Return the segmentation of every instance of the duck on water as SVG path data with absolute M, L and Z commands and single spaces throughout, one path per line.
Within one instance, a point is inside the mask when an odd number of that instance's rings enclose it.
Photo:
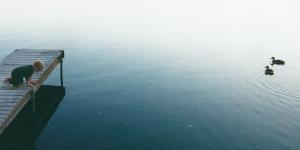
M 285 63 L 283 60 L 275 59 L 275 57 L 271 57 L 272 61 L 271 65 L 277 64 L 278 65 L 284 65 Z
M 264 67 L 266 68 L 265 71 L 265 75 L 273 75 L 274 74 L 273 70 L 269 68 L 269 66 Z

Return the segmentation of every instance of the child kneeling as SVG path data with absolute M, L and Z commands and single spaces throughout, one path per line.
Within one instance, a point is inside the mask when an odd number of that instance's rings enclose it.
M 27 84 L 31 86 L 33 86 L 37 83 L 36 82 L 31 80 L 31 77 L 34 72 L 39 72 L 43 70 L 44 65 L 42 61 L 34 61 L 32 65 L 26 65 L 18 67 L 12 70 L 10 78 L 7 78 L 3 81 L 6 83 L 11 84 L 15 87 L 17 87 L 22 84 L 23 84 L 23 80 L 25 77 L 26 83 Z

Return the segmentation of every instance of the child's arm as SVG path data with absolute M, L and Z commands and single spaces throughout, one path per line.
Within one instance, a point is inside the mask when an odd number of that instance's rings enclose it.
M 30 82 L 32 85 L 36 85 L 36 81 L 32 81 L 32 79 Z
M 30 84 L 31 80 L 31 76 L 27 78 L 25 78 L 26 80 L 26 84 Z
M 31 80 L 31 75 L 26 81 L 27 84 L 30 85 L 35 85 L 36 83 L 36 82 Z

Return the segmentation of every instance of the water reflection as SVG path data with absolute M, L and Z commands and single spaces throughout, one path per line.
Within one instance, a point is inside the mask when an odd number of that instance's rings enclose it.
M 14 120 L 8 128 L 4 131 L 0 137 L 0 149 L 20 149 L 25 148 L 28 150 L 33 150 L 37 149 L 36 146 L 36 141 L 44 127 L 45 127 L 53 114 L 56 110 L 59 104 L 63 98 L 65 94 L 65 87 L 55 86 L 45 86 L 45 85 L 40 87 L 40 88 L 36 95 L 36 99 L 35 104 L 36 106 L 34 115 L 32 112 L 32 103 L 28 103 Z

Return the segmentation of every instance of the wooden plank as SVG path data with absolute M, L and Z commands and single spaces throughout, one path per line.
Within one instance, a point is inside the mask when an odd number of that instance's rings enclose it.
M 11 60 L 34 60 L 47 59 L 51 59 L 56 58 L 60 55 L 55 55 L 51 56 L 47 55 L 49 56 L 42 56 L 44 55 L 38 56 L 23 56 L 25 55 L 20 56 L 16 56 L 12 55 L 12 56 L 4 58 L 2 61 Z
M 16 99 L 0 99 L 0 106 L 1 104 L 5 104 L 12 103 L 17 104 L 21 101 L 19 100 L 23 97 L 20 97 Z
M 16 50 L 11 53 L 61 53 L 61 50 L 37 50 L 23 49 L 24 50 L 18 49 L 20 50 Z
M 54 59 L 58 57 L 55 57 L 51 58 L 53 57 L 45 58 L 35 57 L 37 58 L 26 59 L 28 58 L 15 58 L 9 59 L 11 58 L 6 59 L 2 59 L 4 60 L 0 63 L 2 63 L 6 61 L 29 61 L 33 62 L 37 60 L 51 61 L 51 59 Z M 4 63 L 3 65 L 5 65 Z
M 0 104 L 14 103 L 18 103 L 19 102 L 18 99 L 13 100 L 7 99 L 3 100 L 5 99 L 1 100 L 0 98 Z
M 7 56 L 7 57 L 15 55 L 25 56 L 28 55 L 40 55 L 49 56 L 58 55 L 62 53 L 60 52 L 52 52 L 48 53 L 42 52 L 21 52 L 17 51 L 19 52 L 14 52 Z
M 7 78 L 10 78 L 12 76 L 9 74 L 5 75 L 1 75 L 0 73 L 0 84 L 4 84 L 2 85 L 7 84 L 2 82 Z M 33 77 L 31 78 L 37 78 L 41 76 L 43 74 L 36 74 L 31 76 Z M 24 83 L 25 83 L 25 82 L 24 81 Z
M 22 66 L 23 65 L 13 64 L 2 64 L 2 66 L 0 66 L 0 70 L 1 69 L 0 71 L 4 70 L 12 69 L 16 67 Z
M 11 53 L 11 54 L 5 57 L 5 58 L 16 57 L 25 58 L 27 57 L 28 59 L 28 56 L 36 57 L 38 56 L 43 57 L 47 57 L 45 58 L 50 57 L 57 57 L 55 56 L 60 55 L 60 53 Z
M 34 61 L 42 61 L 44 63 L 50 62 L 50 61 L 54 59 L 54 58 L 50 59 L 36 59 L 32 60 L 26 59 L 10 59 L 4 60 L 0 63 L 3 65 L 11 66 L 12 64 L 21 63 L 27 63 L 27 65 L 29 65 L 33 64 Z
M 31 87 L 25 86 L 20 86 L 17 88 L 10 86 L 6 86 L 4 87 L 0 87 L 0 90 L 31 90 Z
M 5 64 L 1 64 L 0 67 L 0 69 L 5 69 L 8 68 L 8 69 L 12 67 L 17 67 L 21 65 L 11 65 Z M 2 70 L 0 70 L 0 71 L 1 71 Z
M 4 98 L 4 97 L 8 98 L 6 97 L 18 97 L 23 96 L 29 92 L 29 91 L 26 93 L 0 93 L 0 96 Z
M 16 61 L 20 61 L 33 62 L 38 60 L 43 61 L 52 61 L 50 60 L 57 58 L 55 57 L 42 58 L 38 57 L 36 58 L 11 58 L 5 59 L 1 62 Z
M 26 57 L 28 58 L 33 57 L 31 58 L 40 57 L 47 57 L 45 58 L 52 57 L 56 57 L 61 54 L 57 53 L 52 53 L 47 55 L 45 54 L 39 53 L 41 54 L 37 53 L 29 53 L 25 54 L 19 53 L 15 53 L 13 54 L 12 54 L 4 58 L 11 58 L 9 57 L 14 58 L 12 57 L 21 58 L 26 58 Z
M 0 91 L 0 95 L 3 96 L 10 96 L 17 95 L 15 96 L 23 95 L 29 92 L 29 90 L 25 92 L 16 90 L 14 91 Z
M 2 92 L 5 93 L 11 93 L 9 92 L 17 93 L 15 92 L 21 93 L 19 92 L 24 93 L 29 91 L 26 89 L 18 89 L 20 88 L 13 89 L 9 89 L 1 88 L 0 91 L 1 94 Z
M 25 65 L 30 65 L 33 63 L 31 62 L 26 62 L 26 64 L 24 64 L 24 62 L 13 61 L 9 62 L 5 61 L 8 63 L 3 63 L 1 64 L 6 65 L 6 67 L 2 67 L 2 66 L 0 67 L 4 69 L 2 70 L 11 70 L 17 67 L 19 67 Z M 44 67 L 46 67 L 51 64 L 49 63 L 53 60 L 49 61 L 44 61 L 43 64 L 44 62 Z M 22 64 L 17 64 L 20 63 Z
M 20 97 L 19 98 L 11 99 L 0 99 L 0 103 L 14 103 L 19 101 Z
M 6 94 L 6 95 L 11 94 L 25 94 L 30 90 L 26 91 L 20 90 L 15 89 L 17 90 L 0 90 L 0 93 L 1 95 Z
M 57 52 L 59 53 L 34 53 L 36 52 L 28 53 L 24 53 L 16 52 L 18 53 L 13 53 L 5 57 L 5 58 L 14 57 L 26 57 L 30 56 L 34 57 L 34 56 L 49 57 L 54 57 L 61 54 L 62 53 Z
M 15 52 L 17 53 L 13 53 L 9 56 L 6 57 L 28 57 L 33 56 L 31 57 L 38 56 L 53 56 L 51 57 L 56 56 L 61 54 L 59 52 L 51 53 L 45 53 L 31 52 L 25 53 Z
M 0 110 L 0 115 L 9 115 L 11 111 L 7 110 Z
M 18 103 L 19 102 L 0 102 L 0 107 L 15 107 Z
M 11 93 L 7 94 L 4 95 L 4 94 L 0 96 L 8 98 L 9 97 L 22 97 L 26 94 L 24 94 Z
M 11 64 L 23 66 L 24 65 L 31 65 L 34 63 L 31 61 L 5 61 L 1 63 L 4 64 Z M 43 63 L 45 66 L 50 65 L 49 62 L 50 61 L 43 61 Z M 14 68 L 8 68 L 6 69 L 11 69 L 11 70 Z
M 10 63 L 2 63 L 4 64 L 17 65 L 18 65 L 18 66 L 10 68 L 7 68 L 12 71 L 14 68 L 26 65 L 30 65 L 32 63 L 20 62 L 12 62 Z M 51 64 L 45 63 L 44 64 L 45 68 L 46 67 L 50 65 Z M 4 70 L 3 69 L 3 71 L 4 71 Z
M 36 60 L 41 59 L 46 59 L 57 58 L 60 54 L 43 55 L 36 54 L 32 54 L 28 55 L 30 54 L 25 55 L 21 54 L 13 54 L 9 56 L 3 59 L 5 60 L 2 61 L 8 60 L 23 59 L 31 59 L 29 60 L 38 59 Z
M 13 99 L 19 99 L 23 97 L 23 95 L 0 95 L 0 100 Z
M 7 117 L 7 115 L 0 115 L 0 119 L 6 119 Z
M 9 91 L 7 92 L 12 91 L 17 91 L 15 90 L 26 92 L 24 91 L 28 91 L 28 89 L 22 89 L 20 88 L 14 89 L 0 88 L 0 91 Z
M 18 97 L 22 97 L 27 94 L 21 94 L 9 93 L 11 94 L 0 95 L 3 97 L 9 98 Z
M 2 68 L 7 70 L 11 69 L 15 69 L 13 68 L 17 67 L 21 66 L 25 64 L 26 65 L 32 65 L 34 61 L 42 61 L 44 65 L 48 65 L 53 59 L 47 60 L 40 59 L 38 60 L 6 60 L 0 63 L 4 64 L 2 65 L 7 65 L 5 66 L 0 66 Z
M 15 107 L 3 106 L 0 105 L 0 110 L 5 111 L 12 111 L 14 108 Z
M 41 52 L 48 53 L 51 52 L 49 53 L 54 52 L 58 52 L 62 53 L 64 50 L 50 49 L 17 49 L 13 52 L 21 52 L 19 51 L 26 52 Z
M 49 53 L 60 52 L 60 50 L 52 50 L 38 49 L 39 50 L 31 49 L 17 49 L 15 50 L 11 53 L 20 52 L 24 52 L 28 53 L 32 52 L 39 53 Z
M 18 100 L 24 96 L 18 96 L 20 97 L 10 98 L 0 98 L 0 103 L 11 102 L 13 102 L 20 101 Z
M 28 60 L 29 62 L 29 60 L 33 61 L 38 60 L 42 60 L 55 59 L 56 57 L 57 56 L 45 57 L 41 56 L 38 56 L 34 57 L 8 57 L 3 60 L 3 61 L 10 60 Z

